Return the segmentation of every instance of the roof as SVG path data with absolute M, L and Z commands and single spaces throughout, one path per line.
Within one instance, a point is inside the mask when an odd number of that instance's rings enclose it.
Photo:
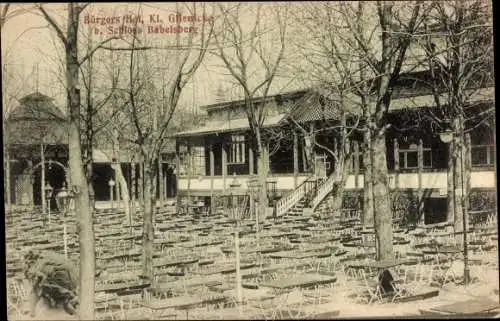
M 201 127 L 190 130 L 177 133 L 173 135 L 174 137 L 191 136 L 203 135 L 212 133 L 231 132 L 231 131 L 246 130 L 250 128 L 247 118 L 242 118 L 238 119 L 213 121 L 206 125 Z M 264 127 L 269 127 L 277 125 L 287 114 L 277 114 L 279 115 L 267 117 L 264 122 Z
M 19 100 L 20 104 L 16 106 L 7 113 L 6 121 L 19 120 L 39 120 L 43 119 L 64 120 L 67 118 L 62 111 L 53 102 L 54 99 L 42 94 L 39 92 L 35 92 L 24 97 Z
M 304 94 L 308 89 L 300 89 L 302 90 L 289 91 L 291 92 L 277 94 L 273 95 L 269 95 L 265 97 L 257 97 L 253 99 L 253 102 L 256 103 L 284 98 L 292 98 L 296 96 L 300 96 Z M 211 111 L 215 109 L 221 109 L 229 107 L 234 107 L 243 105 L 245 102 L 245 98 L 240 100 L 231 101 L 225 102 L 221 102 L 209 105 L 201 106 L 200 108 L 207 111 Z

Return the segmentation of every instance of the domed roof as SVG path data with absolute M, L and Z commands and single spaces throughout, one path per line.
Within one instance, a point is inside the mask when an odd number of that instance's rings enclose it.
M 66 117 L 62 111 L 54 103 L 52 98 L 42 94 L 39 92 L 35 92 L 24 97 L 19 100 L 19 104 L 7 113 L 6 121 L 19 120 L 38 120 L 44 119 L 65 120 Z

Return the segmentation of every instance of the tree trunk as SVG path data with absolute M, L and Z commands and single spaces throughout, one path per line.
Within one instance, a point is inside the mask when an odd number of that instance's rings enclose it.
M 454 172 L 455 162 L 453 154 L 454 150 L 453 141 L 448 144 L 448 157 L 447 180 L 447 222 L 452 223 L 454 222 L 454 208 L 455 204 L 454 189 Z
M 363 152 L 364 176 L 364 185 L 363 192 L 364 196 L 363 217 L 363 227 L 374 227 L 374 214 L 373 191 L 373 187 L 372 183 L 373 179 L 371 156 L 371 152 L 370 133 L 367 131 L 364 138 L 365 144 L 365 148 Z
M 342 210 L 344 190 L 347 177 L 349 173 L 349 169 L 351 168 L 352 158 L 349 154 L 350 150 L 349 144 L 350 144 L 349 139 L 345 138 L 346 133 L 344 131 L 344 137 L 341 143 L 341 148 L 337 154 L 337 163 L 334 170 L 335 180 L 334 187 L 332 191 L 333 195 L 332 205 L 333 207 L 333 212 L 334 218 L 338 213 L 342 218 Z
M 77 186 L 79 190 L 74 199 L 77 222 L 77 231 L 79 236 L 80 258 L 80 291 L 79 296 L 80 302 L 78 314 L 80 319 L 85 320 L 90 320 L 94 319 L 94 301 L 95 255 L 94 236 L 92 215 L 89 204 L 89 197 L 87 179 L 84 170 L 84 165 L 82 159 L 82 151 L 80 137 L 80 101 L 78 51 L 78 39 L 79 13 L 74 4 L 68 4 L 68 17 L 66 46 L 66 85 L 68 93 L 67 98 L 69 113 L 68 139 L 69 151 L 69 171 L 72 185 Z
M 375 135 L 372 139 L 372 151 L 373 155 L 372 159 L 373 183 L 374 221 L 375 225 L 375 235 L 378 260 L 388 260 L 393 259 L 393 243 L 392 220 L 392 213 L 390 203 L 389 192 L 387 178 L 388 172 L 387 168 L 385 135 L 380 135 Z
M 454 229 L 455 233 L 460 233 L 463 232 L 463 208 L 462 199 L 464 190 L 463 173 L 463 162 L 464 156 L 463 149 L 463 137 L 459 134 L 461 134 L 461 119 L 458 117 L 453 120 L 454 133 L 456 133 L 453 138 L 453 142 L 454 176 Z M 456 237 L 456 243 L 463 244 L 463 235 L 457 234 Z
M 153 283 L 153 246 L 154 236 L 153 223 L 154 203 L 153 186 L 152 182 L 154 178 L 152 166 L 150 160 L 146 159 L 144 163 L 144 204 L 143 227 L 143 246 L 144 250 L 143 267 L 143 275 L 147 277 Z
M 268 206 L 267 189 L 267 178 L 269 171 L 269 154 L 268 145 L 264 143 L 260 144 L 258 159 L 258 177 L 260 189 L 258 199 L 258 208 L 256 217 L 256 221 L 257 235 L 258 236 L 260 221 L 266 217 L 266 210 Z
M 93 186 L 92 178 L 93 166 L 93 162 L 91 161 L 87 163 L 86 169 L 87 173 L 86 172 L 89 195 L 89 207 L 92 212 L 94 211 L 94 207 L 95 203 L 92 201 L 95 200 L 95 192 Z
M 117 181 L 116 183 L 120 186 L 121 198 L 123 200 L 125 213 L 125 217 L 127 218 L 127 222 L 124 224 L 129 224 L 130 221 L 131 223 L 131 217 L 129 192 L 128 185 L 122 171 L 121 164 L 119 163 L 112 163 L 111 166 L 115 173 L 115 177 Z M 118 194 L 117 196 L 117 204 L 118 202 Z

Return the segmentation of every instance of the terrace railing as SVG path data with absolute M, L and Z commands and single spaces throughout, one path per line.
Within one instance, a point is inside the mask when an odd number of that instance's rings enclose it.
M 284 195 L 281 199 L 277 201 L 275 206 L 276 210 L 276 216 L 278 217 L 282 216 L 293 207 L 302 199 L 307 195 L 312 192 L 313 192 L 316 186 L 316 179 L 313 174 L 305 180 L 295 189 L 290 191 Z
M 312 206 L 313 210 L 317 207 L 324 198 L 332 191 L 335 181 L 336 177 L 335 172 L 331 172 L 333 173 L 325 180 L 323 182 L 318 188 L 317 191 L 312 200 Z

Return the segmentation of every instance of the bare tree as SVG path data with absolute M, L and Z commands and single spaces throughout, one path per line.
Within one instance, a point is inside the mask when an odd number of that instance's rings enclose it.
M 87 40 L 87 46 L 84 53 L 85 61 L 80 66 L 82 77 L 82 81 L 85 89 L 83 93 L 84 100 L 81 107 L 82 150 L 86 172 L 88 186 L 90 195 L 94 195 L 92 182 L 93 164 L 93 150 L 95 146 L 96 137 L 102 138 L 115 137 L 107 132 L 103 135 L 99 135 L 102 131 L 106 132 L 112 125 L 116 113 L 119 108 L 112 108 L 111 101 L 115 93 L 117 87 L 120 74 L 116 61 L 111 54 L 108 65 L 103 64 L 100 59 L 95 62 L 95 57 L 98 52 L 94 48 L 94 44 L 92 31 L 89 25 L 86 35 L 82 34 L 81 38 Z M 124 199 L 128 198 L 128 191 L 126 183 L 123 189 Z M 125 211 L 127 218 L 130 213 L 130 208 L 128 202 L 126 202 Z M 121 173 L 121 166 L 114 171 L 119 171 L 117 177 L 123 177 L 123 173 Z M 109 155 L 109 159 L 116 158 L 118 155 Z M 101 70 L 106 72 L 97 74 L 96 70 Z M 110 145 L 115 146 L 112 141 Z M 109 85 L 105 83 L 109 81 Z
M 351 99 L 353 89 L 351 84 L 355 82 L 359 69 L 357 65 L 359 57 L 346 55 L 337 44 L 339 40 L 337 36 L 338 30 L 332 27 L 335 19 L 338 14 L 334 8 L 335 3 L 301 4 L 295 8 L 294 20 L 297 28 L 304 29 L 310 37 L 306 45 L 301 38 L 296 37 L 292 39 L 295 49 L 289 56 L 289 67 L 295 77 L 320 96 L 321 111 L 320 124 L 311 132 L 296 122 L 295 123 L 306 137 L 312 134 L 320 134 L 326 131 L 333 132 L 331 142 L 334 148 L 328 147 L 321 144 L 316 140 L 312 141 L 310 145 L 309 157 L 310 167 L 314 166 L 313 150 L 315 146 L 325 151 L 332 156 L 335 162 L 334 170 L 332 174 L 333 182 L 331 189 L 333 197 L 333 214 L 338 213 L 342 207 L 343 192 L 348 173 L 352 165 L 352 158 L 354 150 L 350 141 L 358 134 L 363 107 L 359 102 Z
M 95 258 L 95 246 L 92 214 L 90 210 L 88 185 L 83 163 L 80 131 L 81 109 L 80 76 L 80 65 L 87 60 L 88 56 L 79 59 L 78 42 L 78 34 L 80 23 L 80 15 L 89 4 L 83 4 L 69 3 L 68 10 L 66 33 L 61 26 L 43 5 L 37 5 L 38 9 L 45 19 L 55 31 L 65 50 L 67 103 L 68 109 L 68 134 L 69 156 L 69 170 L 72 188 L 75 193 L 74 202 L 77 220 L 77 228 L 79 232 L 80 264 L 80 290 L 79 294 L 80 304 L 78 313 L 80 318 L 89 320 L 94 318 Z M 90 51 L 93 52 L 114 38 L 108 38 L 97 45 Z
M 134 147 L 139 154 L 144 167 L 144 182 L 143 191 L 144 199 L 143 232 L 144 259 L 143 264 L 143 275 L 153 281 L 153 243 L 154 235 L 153 231 L 154 211 L 156 200 L 154 188 L 157 171 L 156 162 L 165 145 L 172 118 L 176 110 L 182 91 L 190 80 L 203 60 L 210 40 L 213 34 L 213 26 L 212 21 L 206 21 L 200 26 L 197 34 L 189 33 L 182 36 L 177 33 L 175 39 L 175 44 L 160 46 L 148 43 L 146 39 L 140 39 L 138 34 L 134 34 L 127 47 L 107 46 L 108 50 L 122 52 L 127 59 L 126 68 L 126 82 L 119 92 L 119 100 L 123 102 L 124 107 L 118 115 L 129 127 L 118 130 L 118 139 Z M 206 15 L 205 5 L 198 12 L 198 5 L 193 3 L 184 7 L 192 14 Z M 175 51 L 172 56 L 162 49 L 169 49 Z M 162 68 L 153 66 L 163 66 Z
M 453 183 L 449 187 L 448 220 L 454 222 L 455 232 L 463 232 L 464 222 L 462 212 L 467 209 L 467 192 L 462 196 L 462 191 L 465 185 L 466 167 L 466 134 L 479 127 L 494 126 L 495 106 L 487 102 L 491 102 L 493 93 L 488 87 L 492 88 L 494 83 L 493 64 L 493 48 L 492 13 L 491 4 L 483 1 L 457 1 L 443 2 L 435 1 L 431 3 L 432 9 L 419 35 L 418 42 L 424 52 L 423 58 L 420 62 L 429 70 L 430 76 L 423 83 L 431 88 L 435 103 L 437 108 L 433 111 L 429 111 L 426 118 L 432 122 L 438 131 L 452 129 L 454 137 L 449 146 L 449 166 L 452 173 Z M 461 242 L 462 238 L 459 234 L 457 239 Z
M 392 217 L 388 190 L 385 135 L 388 125 L 386 117 L 389 109 L 393 90 L 401 72 L 411 38 L 417 27 L 422 21 L 421 3 L 417 2 L 403 6 L 388 2 L 377 1 L 376 3 L 335 3 L 331 5 L 327 29 L 334 33 L 334 41 L 324 42 L 332 55 L 336 57 L 336 70 L 342 70 L 342 76 L 348 78 L 346 83 L 352 94 L 343 103 L 356 103 L 361 109 L 365 140 L 364 144 L 365 204 L 364 220 L 370 222 L 373 214 L 376 235 L 377 257 L 381 260 L 393 258 L 392 233 Z
M 264 11 L 262 3 L 250 7 L 244 4 L 239 3 L 228 5 L 217 4 L 220 13 L 218 31 L 215 35 L 216 48 L 212 53 L 222 60 L 224 69 L 228 71 L 230 77 L 236 82 L 243 93 L 245 110 L 249 124 L 252 140 L 249 145 L 255 150 L 257 155 L 259 184 L 265 187 L 269 169 L 270 144 L 272 140 L 272 132 L 266 131 L 264 125 L 267 117 L 268 105 L 267 98 L 281 62 L 284 56 L 287 13 L 287 8 L 280 5 L 272 5 L 272 9 L 267 6 Z M 259 208 L 256 218 L 257 231 L 259 228 L 259 216 L 264 217 L 267 205 L 267 195 L 266 188 L 261 188 L 259 196 Z M 277 44 L 272 40 L 270 28 L 266 27 L 262 18 L 272 21 L 278 27 L 274 34 L 278 39 Z M 254 98 L 262 96 L 261 102 L 256 103 Z

